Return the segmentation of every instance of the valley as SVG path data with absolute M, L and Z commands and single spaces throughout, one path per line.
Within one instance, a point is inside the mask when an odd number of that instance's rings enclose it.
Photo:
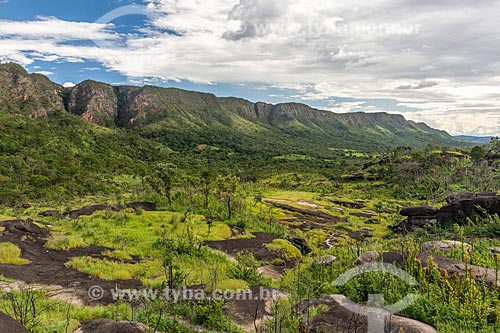
M 426 125 L 383 113 L 336 114 L 293 103 L 274 105 L 174 89 L 114 86 L 89 80 L 67 89 L 38 74 L 30 74 L 15 64 L 1 64 L 0 73 L 0 303 L 0 327 L 7 332 L 62 333 L 129 332 L 133 333 L 202 332 L 363 332 L 368 332 L 370 315 L 381 319 L 386 333 L 468 332 L 496 332 L 500 323 L 499 286 L 500 209 L 499 188 L 500 142 L 495 138 L 482 145 L 459 140 Z M 419 297 L 394 313 L 379 307 L 371 314 L 372 295 L 381 295 L 386 305 L 397 304 L 411 294 Z M 205 294 L 202 299 L 158 297 L 164 290 Z M 233 293 L 267 294 L 267 297 L 245 299 L 217 297 Z M 342 280 L 346 273 L 369 267 L 377 269 Z M 412 277 L 413 284 L 400 278 L 383 263 Z

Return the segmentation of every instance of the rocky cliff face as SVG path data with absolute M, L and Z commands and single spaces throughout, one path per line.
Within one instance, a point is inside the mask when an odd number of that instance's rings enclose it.
M 81 116 L 84 119 L 95 123 L 102 126 L 112 127 L 115 126 L 116 119 L 118 115 L 118 108 L 117 97 L 112 86 L 92 81 L 84 81 L 71 89 L 68 94 L 66 100 L 66 105 L 68 112 Z
M 166 129 L 180 131 L 191 131 L 196 130 L 209 131 L 215 128 L 239 135 L 255 137 L 256 132 L 268 137 L 275 136 L 313 141 L 319 143 L 332 144 L 342 142 L 347 145 L 368 147 L 405 145 L 412 146 L 425 146 L 429 144 L 453 145 L 459 143 L 445 132 L 434 130 L 425 125 L 407 121 L 400 115 L 392 115 L 385 113 L 366 114 L 362 113 L 348 114 L 339 114 L 315 109 L 303 104 L 295 103 L 287 103 L 275 105 L 264 103 L 253 103 L 239 98 L 219 98 L 215 95 L 172 88 L 163 88 L 150 86 L 140 87 L 123 86 L 115 87 L 107 84 L 91 81 L 85 81 L 70 89 L 66 89 L 52 82 L 44 76 L 36 74 L 29 75 L 21 66 L 13 64 L 0 64 L 0 110 L 15 113 L 21 113 L 33 117 L 42 117 L 54 112 L 69 112 L 102 126 L 145 128 L 157 132 Z
M 56 84 L 52 83 L 49 79 L 42 75 L 36 74 L 28 74 L 22 67 L 12 64 L 4 64 L 0 66 L 0 110 L 7 111 L 13 113 L 20 113 L 35 118 L 44 117 L 51 113 L 64 111 L 64 106 L 62 98 L 64 94 L 64 88 Z

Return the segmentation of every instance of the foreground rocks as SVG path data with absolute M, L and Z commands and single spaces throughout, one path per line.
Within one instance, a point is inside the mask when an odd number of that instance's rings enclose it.
M 405 264 L 405 260 L 402 254 L 395 252 L 388 251 L 386 252 L 369 251 L 364 254 L 356 259 L 355 264 L 356 266 L 360 266 L 366 264 L 378 262 L 381 262 L 389 264 L 393 264 L 398 266 L 402 266 Z
M 312 248 L 308 245 L 305 239 L 301 238 L 292 238 L 288 241 L 293 245 L 298 249 L 299 249 L 302 255 L 306 255 L 312 252 Z
M 424 267 L 435 266 L 443 273 L 452 276 L 457 276 L 463 278 L 467 277 L 483 283 L 489 288 L 493 290 L 500 288 L 500 272 L 497 273 L 495 270 L 479 266 L 464 263 L 464 262 L 437 255 L 424 251 L 424 249 L 432 250 L 441 249 L 443 252 L 450 251 L 452 247 L 463 246 L 472 250 L 472 247 L 468 244 L 450 241 L 444 241 L 442 242 L 429 242 L 422 245 L 422 252 L 417 254 L 416 259 L 420 261 Z M 376 251 L 369 251 L 356 259 L 355 264 L 358 266 L 371 263 L 380 262 L 391 264 L 402 267 L 407 263 L 404 255 L 396 252 L 383 252 L 382 254 Z M 446 247 L 437 247 L 441 245 Z
M 500 288 L 500 272 L 498 273 L 493 269 L 472 265 L 466 264 L 460 261 L 424 252 L 417 254 L 417 258 L 422 262 L 423 266 L 436 265 L 441 271 L 446 273 L 449 275 L 453 275 L 461 277 L 469 277 L 479 282 L 483 282 L 489 289 L 496 289 Z
M 295 312 L 301 315 L 305 318 L 302 323 L 300 332 L 305 333 L 316 333 L 325 332 L 348 333 L 354 332 L 361 333 L 368 333 L 368 325 L 367 314 L 371 317 L 376 316 L 379 320 L 384 322 L 384 333 L 398 333 L 402 332 L 409 333 L 435 333 L 436 329 L 426 324 L 411 319 L 398 316 L 392 314 L 383 309 L 375 308 L 368 308 L 353 304 L 344 295 L 333 295 L 323 297 L 319 299 L 304 301 L 299 304 L 295 307 Z M 307 313 L 311 307 L 316 307 L 320 305 L 326 305 L 329 309 L 316 317 L 307 319 Z M 353 311 L 352 305 L 357 309 Z
M 426 242 L 421 245 L 421 251 L 426 252 L 433 250 L 442 252 L 447 253 L 451 252 L 454 249 L 464 250 L 466 252 L 471 252 L 473 249 L 471 245 L 463 242 L 448 240 L 442 241 L 432 241 Z
M 442 224 L 453 223 L 464 223 L 468 218 L 473 219 L 487 215 L 500 215 L 500 196 L 495 192 L 487 192 L 485 193 L 463 193 L 447 197 L 446 200 L 447 204 L 440 209 L 429 206 L 420 206 L 404 208 L 400 213 L 402 216 L 406 216 L 407 220 L 396 226 L 393 229 L 400 232 L 410 232 L 418 228 L 433 226 L 438 223 Z
M 29 333 L 29 331 L 22 325 L 9 316 L 5 314 L 0 312 L 0 332 L 5 333 Z

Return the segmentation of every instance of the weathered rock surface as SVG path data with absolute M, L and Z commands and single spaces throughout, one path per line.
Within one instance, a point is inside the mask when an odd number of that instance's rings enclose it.
M 430 206 L 414 206 L 416 207 L 411 207 L 405 208 L 401 210 L 400 215 L 409 217 L 412 216 L 431 216 L 435 215 L 438 211 L 438 209 L 434 207 Z
M 500 197 L 494 192 L 487 192 L 483 193 L 462 193 L 445 198 L 448 204 L 444 206 L 439 210 L 433 207 L 427 206 L 409 207 L 401 210 L 400 214 L 409 218 L 391 229 L 397 232 L 411 232 L 418 228 L 430 227 L 438 223 L 464 223 L 467 218 L 473 219 L 487 215 L 500 215 Z
M 300 331 L 304 333 L 317 333 L 324 332 L 347 333 L 355 332 L 360 333 L 368 333 L 368 327 L 367 314 L 373 319 L 374 316 L 384 323 L 384 333 L 398 333 L 402 332 L 409 333 L 435 333 L 436 329 L 426 324 L 407 318 L 394 315 L 382 309 L 362 307 L 351 302 L 344 295 L 332 295 L 313 300 L 303 301 L 295 307 L 295 312 L 304 316 Z M 307 318 L 306 314 L 312 306 L 327 305 L 329 310 L 313 318 Z
M 39 216 L 44 217 L 54 217 L 60 215 L 60 211 L 56 210 L 46 210 L 48 211 L 41 212 L 39 215 Z
M 29 332 L 26 328 L 11 317 L 5 314 L 0 312 L 0 332 L 5 333 L 29 333 Z
M 446 253 L 451 252 L 452 249 L 463 249 L 467 252 L 469 252 L 473 250 L 472 246 L 469 244 L 457 241 L 449 240 L 445 240 L 443 241 L 432 241 L 426 242 L 421 245 L 421 251 L 426 252 L 433 250 L 440 251 Z
M 302 254 L 302 255 L 306 255 L 312 252 L 312 250 L 310 246 L 308 246 L 307 242 L 302 238 L 292 238 L 288 240 L 290 241 L 290 243 L 300 250 Z
M 484 282 L 487 287 L 491 289 L 496 289 L 500 287 L 500 272 L 497 274 L 495 270 L 483 267 L 472 265 L 467 265 L 460 261 L 424 252 L 417 254 L 417 259 L 419 259 L 425 267 L 433 263 L 442 271 L 450 275 L 455 275 L 461 277 L 471 277 L 480 282 Z
M 337 259 L 338 258 L 332 255 L 326 255 L 318 258 L 312 265 L 314 267 L 320 266 L 327 267 L 331 266 Z
M 86 120 L 91 121 L 99 125 L 113 127 L 118 114 L 117 97 L 112 86 L 94 81 L 84 81 L 71 89 L 66 100 L 67 108 L 69 112 L 79 116 Z
M 403 255 L 399 253 L 395 252 L 391 252 L 389 251 L 381 253 L 376 251 L 369 251 L 364 254 L 355 260 L 355 266 L 359 266 L 370 263 L 379 262 L 398 265 L 402 266 L 405 262 Z
M 129 203 L 124 206 L 120 205 L 93 205 L 81 208 L 77 210 L 70 211 L 68 215 L 70 218 L 77 219 L 81 216 L 86 216 L 91 215 L 97 211 L 112 211 L 117 212 L 122 210 L 128 208 L 135 210 L 141 209 L 147 211 L 152 211 L 156 210 L 156 204 L 147 202 L 141 202 L 137 203 Z

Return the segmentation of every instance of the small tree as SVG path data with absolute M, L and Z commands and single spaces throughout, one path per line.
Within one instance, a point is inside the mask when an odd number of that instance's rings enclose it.
M 239 186 L 239 178 L 235 176 L 227 175 L 229 176 L 218 176 L 216 180 L 216 184 L 217 192 L 219 196 L 224 202 L 227 208 L 228 214 L 228 219 L 231 220 L 233 213 L 233 206 L 235 201 Z
M 47 310 L 47 308 L 41 306 L 40 301 L 41 298 L 39 293 L 30 288 L 24 288 L 18 292 L 14 292 L 7 294 L 7 313 L 17 320 L 17 321 L 30 330 L 32 330 L 39 326 L 43 315 Z
M 476 162 L 478 162 L 483 159 L 484 159 L 486 152 L 485 148 L 481 146 L 476 146 L 472 148 L 470 154 L 471 158 Z
M 172 191 L 176 183 L 178 172 L 177 168 L 174 164 L 162 162 L 159 162 L 155 167 L 151 175 L 147 176 L 146 180 L 153 189 L 157 193 L 166 197 L 171 208 L 172 204 Z

